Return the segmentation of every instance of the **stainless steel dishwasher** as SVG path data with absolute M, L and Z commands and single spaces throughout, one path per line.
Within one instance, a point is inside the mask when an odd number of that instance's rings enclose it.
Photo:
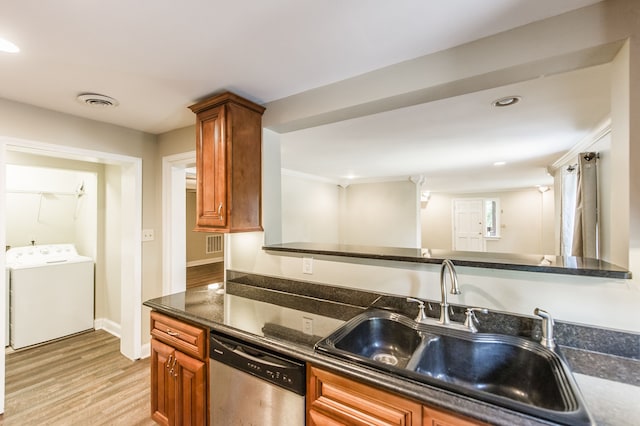
M 211 401 L 210 420 L 212 426 L 270 426 L 303 426 L 305 422 L 305 363 L 263 348 L 243 342 L 231 337 L 212 332 L 210 338 L 210 395 Z

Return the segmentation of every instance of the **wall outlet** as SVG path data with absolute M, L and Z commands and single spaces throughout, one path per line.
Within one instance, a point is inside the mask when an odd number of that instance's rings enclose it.
M 143 242 L 148 241 L 153 241 L 154 239 L 154 230 L 152 229 L 143 229 L 142 232 L 142 240 Z
M 305 334 L 309 335 L 313 335 L 313 318 L 303 317 L 302 322 L 302 332 Z
M 302 272 L 305 274 L 313 274 L 313 258 L 309 257 L 303 257 L 302 268 Z

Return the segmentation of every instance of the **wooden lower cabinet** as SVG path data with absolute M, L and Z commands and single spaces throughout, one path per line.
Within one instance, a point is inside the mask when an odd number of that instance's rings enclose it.
M 480 425 L 484 424 L 465 417 L 426 406 L 398 395 L 369 386 L 309 364 L 307 364 L 307 426 L 336 426 L 340 425 L 367 426 L 397 425 L 402 426 L 459 426 Z
M 198 354 L 197 358 L 178 349 L 160 338 L 154 337 L 151 341 L 151 416 L 154 421 L 161 425 L 205 426 L 208 422 L 208 402 L 207 367 L 205 354 Z M 172 326 L 168 331 L 172 338 L 176 338 L 176 333 L 183 333 L 177 336 L 185 336 L 185 329 L 180 327 L 179 323 L 177 328 Z M 157 318 L 158 314 L 152 313 Z
M 423 406 L 423 426 L 473 426 L 486 425 L 484 423 L 455 414 L 430 407 Z

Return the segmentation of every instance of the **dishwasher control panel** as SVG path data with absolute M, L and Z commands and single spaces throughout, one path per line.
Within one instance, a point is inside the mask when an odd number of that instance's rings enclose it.
M 221 334 L 211 333 L 210 342 L 210 358 L 262 379 L 296 393 L 304 396 L 306 387 L 305 378 L 305 363 L 274 351 Z

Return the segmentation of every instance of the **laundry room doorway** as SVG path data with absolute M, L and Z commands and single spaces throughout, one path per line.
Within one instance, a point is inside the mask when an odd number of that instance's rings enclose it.
M 0 205 L 6 206 L 7 193 L 5 182 L 7 159 L 7 152 L 16 152 L 60 159 L 91 162 L 104 165 L 108 177 L 105 184 L 105 191 L 112 190 L 110 196 L 118 211 L 107 215 L 110 219 L 105 221 L 104 235 L 111 235 L 111 241 L 99 240 L 97 258 L 104 263 L 104 268 L 117 273 L 119 318 L 111 324 L 103 323 L 102 328 L 119 333 L 120 341 L 120 352 L 130 360 L 141 358 L 142 284 L 142 162 L 140 158 L 65 146 L 11 138 L 0 138 Z M 0 351 L 0 412 L 4 412 L 5 351 Z M 0 291 L 0 337 L 4 341 L 6 298 L 5 293 Z M 6 209 L 2 207 L 0 214 L 0 244 L 7 244 Z M 6 265 L 5 251 L 0 254 L 0 267 Z M 6 276 L 0 277 L 0 288 L 6 288 Z M 103 254 L 101 259 L 100 250 Z

